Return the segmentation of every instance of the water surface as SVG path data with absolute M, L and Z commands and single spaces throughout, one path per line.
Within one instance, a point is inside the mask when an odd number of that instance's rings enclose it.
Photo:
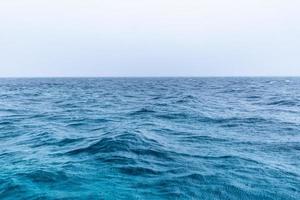
M 152 199 L 203 199 L 212 200 L 219 199 L 300 200 L 300 78 L 84 78 L 62 79 L 0 79 L 0 199 Z

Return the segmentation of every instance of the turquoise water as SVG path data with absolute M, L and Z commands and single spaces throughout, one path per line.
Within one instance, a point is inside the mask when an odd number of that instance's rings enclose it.
M 0 199 L 173 199 L 203 199 L 212 200 L 219 199 L 300 200 L 300 78 L 94 78 L 53 79 L 0 79 Z

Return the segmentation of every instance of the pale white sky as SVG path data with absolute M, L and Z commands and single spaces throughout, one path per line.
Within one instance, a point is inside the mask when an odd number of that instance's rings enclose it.
M 147 0 L 0 0 L 0 76 L 133 76 L 231 76 L 240 75 L 244 76 L 263 75 L 300 75 L 300 0 Z

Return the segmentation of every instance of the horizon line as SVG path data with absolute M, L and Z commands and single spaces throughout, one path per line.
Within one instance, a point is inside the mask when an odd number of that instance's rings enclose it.
M 201 76 L 0 76 L 1 79 L 10 79 L 16 78 L 14 79 L 21 78 L 300 78 L 300 75 L 229 75 L 213 75 L 211 76 L 205 75 Z

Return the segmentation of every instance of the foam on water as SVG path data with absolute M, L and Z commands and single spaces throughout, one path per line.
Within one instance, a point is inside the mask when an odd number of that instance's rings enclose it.
M 300 79 L 295 78 L 116 78 L 54 79 L 0 79 L 0 199 L 209 199 L 285 199 L 296 200 L 300 199 Z

